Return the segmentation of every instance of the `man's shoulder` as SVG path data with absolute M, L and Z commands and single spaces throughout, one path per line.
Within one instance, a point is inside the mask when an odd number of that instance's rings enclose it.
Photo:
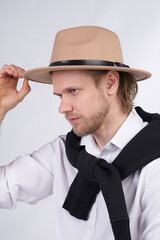
M 145 171 L 152 171 L 150 172 L 154 171 L 155 173 L 157 170 L 160 176 L 160 170 L 159 172 L 160 166 L 160 157 L 158 158 L 157 158 L 152 161 L 143 168 Z
M 47 143 L 47 144 L 51 145 L 60 144 L 65 144 L 67 134 L 62 134 L 64 135 L 60 135 L 54 139 Z
M 144 178 L 145 180 L 146 186 L 149 186 L 154 180 L 158 180 L 160 183 L 160 158 L 156 158 L 156 159 L 152 161 L 148 164 L 142 168 L 141 173 L 141 178 Z
M 52 140 L 42 146 L 37 150 L 35 150 L 32 154 L 32 156 L 43 157 L 41 158 L 47 159 L 49 160 L 63 152 L 64 154 L 65 150 L 65 147 L 66 135 L 59 135 L 59 136 Z

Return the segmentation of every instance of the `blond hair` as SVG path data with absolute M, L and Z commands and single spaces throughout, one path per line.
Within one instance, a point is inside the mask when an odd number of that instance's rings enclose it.
M 138 86 L 137 82 L 134 77 L 130 74 L 125 72 L 119 72 L 119 86 L 118 91 L 117 93 L 121 101 L 121 105 L 123 110 L 125 113 L 129 113 L 132 109 L 134 105 L 133 99 L 134 100 L 138 91 Z

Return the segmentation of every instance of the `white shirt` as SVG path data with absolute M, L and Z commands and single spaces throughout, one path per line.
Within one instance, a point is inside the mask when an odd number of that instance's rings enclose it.
M 19 157 L 7 166 L 0 168 L 0 207 L 10 209 L 16 207 L 17 200 L 33 204 L 53 193 L 55 210 L 56 240 L 105 240 L 114 240 L 106 206 L 101 192 L 99 193 L 93 206 L 87 221 L 77 219 L 70 215 L 62 206 L 66 197 L 69 188 L 78 171 L 70 165 L 65 153 L 65 136 L 61 136 L 47 144 L 37 151 L 30 155 Z M 142 169 L 131 175 L 126 179 L 122 183 L 129 215 L 132 240 L 159 240 L 160 236 L 160 159 L 157 159 Z M 81 139 L 81 144 L 86 146 L 86 150 L 97 157 L 101 157 L 111 164 L 122 149 L 147 123 L 143 123 L 142 119 L 138 115 L 134 109 L 109 143 L 100 151 L 91 135 L 86 136 Z

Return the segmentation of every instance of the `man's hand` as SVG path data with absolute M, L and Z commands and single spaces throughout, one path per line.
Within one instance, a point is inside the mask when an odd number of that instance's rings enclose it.
M 4 65 L 2 69 L 0 71 L 0 124 L 3 119 L 6 113 L 13 108 L 24 99 L 25 96 L 29 93 L 31 89 L 28 83 L 28 80 L 26 79 L 24 80 L 22 88 L 18 91 L 17 90 L 17 85 L 19 78 L 22 78 L 22 75 L 24 71 L 25 70 L 21 68 L 14 65 Z

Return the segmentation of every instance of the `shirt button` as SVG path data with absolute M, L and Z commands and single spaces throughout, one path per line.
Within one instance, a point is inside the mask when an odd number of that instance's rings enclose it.
M 93 231 L 93 227 L 90 225 L 88 228 L 89 231 Z

